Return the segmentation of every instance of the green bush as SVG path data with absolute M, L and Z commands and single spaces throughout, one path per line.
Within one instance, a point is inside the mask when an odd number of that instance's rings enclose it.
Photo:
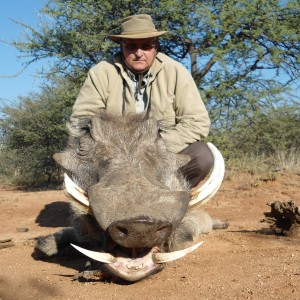
M 292 171 L 300 170 L 300 109 L 298 105 L 284 105 L 279 107 L 257 112 L 250 117 L 244 117 L 237 121 L 230 130 L 212 130 L 211 139 L 221 150 L 229 165 L 243 169 L 251 168 L 264 169 L 271 167 L 275 169 L 288 169 Z M 252 167 L 250 162 L 253 162 Z
M 65 125 L 71 109 L 67 106 L 60 90 L 56 89 L 49 90 L 45 88 L 41 94 L 32 94 L 26 97 L 20 98 L 18 104 L 11 107 L 7 106 L 2 109 L 2 118 L 0 121 L 1 142 L 2 146 L 0 150 L 0 178 L 4 181 L 10 181 L 14 184 L 23 185 L 32 185 L 49 184 L 59 176 L 59 169 L 52 157 L 54 153 L 61 150 L 65 147 L 67 140 L 67 131 Z

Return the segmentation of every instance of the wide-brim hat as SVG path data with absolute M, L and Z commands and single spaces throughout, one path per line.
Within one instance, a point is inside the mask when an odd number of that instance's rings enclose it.
M 121 23 L 121 34 L 111 34 L 106 37 L 117 43 L 119 43 L 121 39 L 125 38 L 128 39 L 141 39 L 145 38 L 158 37 L 168 32 L 166 31 L 159 31 L 156 29 L 151 17 L 146 14 L 142 14 L 138 15 L 135 15 L 124 18 Z

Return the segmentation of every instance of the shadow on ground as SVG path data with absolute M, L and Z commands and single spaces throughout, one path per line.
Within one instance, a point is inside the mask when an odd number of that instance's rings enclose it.
M 35 221 L 39 226 L 44 227 L 66 227 L 70 226 L 70 208 L 69 203 L 61 201 L 56 201 L 58 202 L 53 202 L 49 204 L 45 205 L 44 209 L 41 210 Z

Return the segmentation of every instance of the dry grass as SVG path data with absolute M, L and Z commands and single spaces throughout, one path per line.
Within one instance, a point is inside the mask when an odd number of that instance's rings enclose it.
M 243 156 L 238 158 L 232 159 L 226 162 L 227 167 L 235 171 L 239 171 L 248 172 L 251 174 L 255 174 L 268 173 L 271 180 L 275 175 L 275 180 L 276 178 L 275 173 L 279 171 L 286 171 L 292 173 L 300 173 L 300 151 L 291 150 L 289 151 L 279 151 L 270 156 L 262 155 L 256 155 L 252 154 Z
M 282 170 L 288 171 L 294 173 L 300 173 L 300 152 L 293 149 L 294 150 L 288 151 L 290 152 L 282 151 L 278 151 L 275 155 L 275 162 L 277 167 Z
M 250 155 L 241 157 L 237 159 L 232 159 L 226 162 L 226 172 L 225 177 L 227 180 L 231 180 L 237 182 L 237 188 L 245 189 L 246 190 L 261 186 L 263 183 L 277 180 L 282 172 L 286 172 L 300 175 L 300 152 L 294 151 L 286 152 L 278 152 L 271 156 L 259 155 Z M 248 177 L 247 181 L 243 180 L 242 185 L 239 185 L 239 178 L 238 174 L 241 172 L 246 173 Z

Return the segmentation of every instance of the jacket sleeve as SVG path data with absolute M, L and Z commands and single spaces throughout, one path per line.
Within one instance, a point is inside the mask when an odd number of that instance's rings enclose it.
M 176 124 L 174 127 L 161 131 L 161 135 L 165 142 L 168 149 L 173 152 L 177 153 L 181 151 L 189 145 L 207 136 L 209 132 L 210 124 L 210 120 L 208 114 L 197 87 L 191 75 L 184 66 L 178 66 L 176 72 L 176 77 L 174 89 L 174 102 L 175 120 Z
M 77 119 L 87 116 L 95 115 L 99 113 L 101 109 L 105 108 L 106 104 L 106 92 L 107 88 L 104 88 L 107 84 L 106 76 L 103 75 L 104 71 L 100 64 L 91 69 L 88 73 L 86 80 L 81 88 L 73 107 L 72 112 L 70 119 L 71 123 Z

